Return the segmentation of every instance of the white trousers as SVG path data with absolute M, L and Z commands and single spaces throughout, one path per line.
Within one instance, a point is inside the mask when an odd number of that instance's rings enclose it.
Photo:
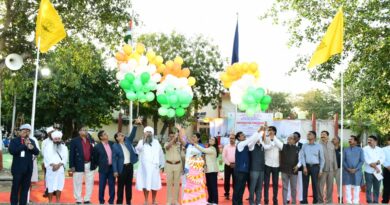
M 303 199 L 303 191 L 302 187 L 303 189 L 302 180 L 302 171 L 300 171 L 298 172 L 297 183 L 297 187 L 296 191 L 297 195 L 297 200 L 302 201 Z M 287 199 L 291 201 L 291 189 L 289 184 L 288 187 Z
M 83 202 L 81 194 L 82 192 L 83 176 L 85 175 L 85 186 L 86 191 L 85 192 L 84 201 L 90 201 L 92 192 L 93 192 L 94 178 L 94 173 L 93 169 L 91 172 L 90 167 L 91 163 L 90 162 L 85 164 L 84 168 L 84 172 L 74 172 L 73 175 L 73 191 L 74 197 L 76 200 L 76 202 Z
M 354 197 L 353 195 L 353 204 L 359 204 L 359 202 L 360 186 L 346 185 L 345 184 L 346 190 L 346 196 L 347 202 L 348 204 L 352 204 L 352 194 L 351 196 L 352 187 L 354 188 L 353 193 Z

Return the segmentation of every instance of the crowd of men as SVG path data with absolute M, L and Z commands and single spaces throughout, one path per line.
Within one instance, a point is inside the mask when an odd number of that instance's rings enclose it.
M 95 143 L 84 128 L 79 129 L 79 135 L 71 140 L 68 148 L 62 141 L 62 132 L 51 127 L 47 128 L 48 138 L 43 141 L 40 151 L 36 141 L 30 138 L 31 126 L 27 124 L 21 126 L 17 137 L 12 139 L 9 146 L 9 152 L 13 155 L 12 168 L 13 181 L 10 200 L 11 204 L 27 204 L 34 166 L 33 161 L 40 152 L 44 158 L 45 185 L 49 203 L 53 203 L 53 195 L 59 203 L 64 186 L 66 165 L 69 161 L 69 168 L 73 178 L 73 194 L 76 204 L 90 204 L 94 181 L 94 170 L 98 168 L 99 182 L 98 196 L 100 205 L 106 203 L 105 190 L 108 185 L 108 204 L 131 204 L 134 164 L 139 161 L 135 188 L 143 193 L 147 205 L 150 191 L 152 195 L 152 205 L 157 204 L 156 199 L 157 191 L 161 189 L 160 170 L 165 167 L 167 178 L 167 205 L 179 204 L 180 182 L 184 188 L 185 182 L 181 176 L 187 174 L 185 164 L 188 156 L 202 151 L 205 156 L 206 187 L 208 192 L 208 204 L 218 204 L 217 176 L 218 152 L 217 138 L 211 138 L 209 148 L 204 149 L 200 142 L 200 135 L 196 134 L 186 139 L 184 129 L 177 125 L 178 133 L 169 133 L 168 141 L 163 146 L 155 139 L 152 127 L 144 127 L 144 137 L 133 147 L 133 142 L 136 135 L 137 127 L 141 126 L 141 120 L 137 119 L 129 137 L 119 132 L 114 135 L 115 143 L 110 141 L 108 135 L 104 130 L 98 133 L 99 143 Z M 249 138 L 243 132 L 232 133 L 229 137 L 229 143 L 223 147 L 222 156 L 224 164 L 224 197 L 229 201 L 232 193 L 232 205 L 243 205 L 243 195 L 247 186 L 249 189 L 249 205 L 261 204 L 262 200 L 267 204 L 278 204 L 279 178 L 281 174 L 283 200 L 281 204 L 298 204 L 308 204 L 308 191 L 310 183 L 313 195 L 312 203 L 332 203 L 334 180 L 340 188 L 340 170 L 342 170 L 342 184 L 346 187 L 344 200 L 340 198 L 340 189 L 335 190 L 340 202 L 351 204 L 360 204 L 360 187 L 365 183 L 367 203 L 379 203 L 380 184 L 383 180 L 382 203 L 389 203 L 390 183 L 390 137 L 386 141 L 387 147 L 379 148 L 377 136 L 368 136 L 367 146 L 361 148 L 358 136 L 350 136 L 349 147 L 344 147 L 342 158 L 340 140 L 336 135 L 331 141 L 328 131 L 322 131 L 318 141 L 316 131 L 308 131 L 307 136 L 307 143 L 302 144 L 300 132 L 291 133 L 284 144 L 277 136 L 277 129 L 273 126 L 262 126 Z M 83 178 L 85 178 L 85 191 L 82 197 Z M 272 178 L 272 199 L 270 192 Z

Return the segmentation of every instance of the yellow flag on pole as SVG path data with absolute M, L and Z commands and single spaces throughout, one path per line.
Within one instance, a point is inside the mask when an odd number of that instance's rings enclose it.
M 343 12 L 342 7 L 340 7 L 336 15 L 329 26 L 320 44 L 312 56 L 309 64 L 308 67 L 311 68 L 317 65 L 319 65 L 327 61 L 331 56 L 342 52 L 343 48 L 343 37 L 344 27 Z
M 61 18 L 49 0 L 41 0 L 37 19 L 36 24 L 36 44 L 38 48 L 39 39 L 40 37 L 40 42 L 39 49 L 40 47 L 40 52 L 44 53 L 48 51 L 52 46 L 56 44 L 64 38 L 66 37 L 66 32 L 62 23 Z

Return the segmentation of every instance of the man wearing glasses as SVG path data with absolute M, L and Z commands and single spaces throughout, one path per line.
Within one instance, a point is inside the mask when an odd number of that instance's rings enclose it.
M 16 205 L 18 204 L 23 205 L 27 204 L 28 192 L 31 184 L 31 180 L 33 169 L 33 155 L 38 155 L 39 151 L 36 146 L 34 140 L 30 140 L 29 136 L 31 131 L 31 126 L 28 124 L 23 124 L 20 128 L 19 136 L 11 140 L 9 151 L 13 157 L 12 163 L 11 172 L 13 176 L 11 192 L 10 201 L 12 205 Z M 20 191 L 20 199 L 19 196 L 19 189 Z

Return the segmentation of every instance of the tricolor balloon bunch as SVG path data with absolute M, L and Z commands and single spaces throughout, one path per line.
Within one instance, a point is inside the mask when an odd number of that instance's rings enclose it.
M 122 49 L 122 52 L 118 52 L 116 55 L 119 67 L 119 71 L 117 72 L 116 77 L 120 82 L 119 83 L 120 87 L 124 90 L 126 94 L 126 98 L 131 101 L 148 102 L 155 100 L 155 96 L 153 92 L 157 88 L 157 84 L 161 79 L 161 74 L 157 73 L 156 64 L 151 64 L 147 56 L 151 56 L 151 51 L 144 55 L 145 49 L 144 44 L 138 44 L 134 50 L 130 45 L 126 44 Z
M 240 110 L 245 112 L 249 116 L 253 116 L 257 112 L 261 111 L 265 111 L 268 107 L 272 100 L 270 96 L 265 94 L 264 89 L 260 87 L 259 82 L 259 74 L 258 65 L 255 63 L 236 63 L 227 68 L 226 71 L 221 74 L 220 78 L 225 88 L 228 88 L 230 93 L 232 103 L 238 106 Z
M 165 64 L 165 68 L 162 70 L 163 76 L 160 84 L 158 84 L 156 93 L 158 102 L 161 106 L 158 110 L 159 115 L 163 116 L 167 116 L 169 118 L 177 117 L 181 117 L 185 115 L 186 109 L 192 101 L 193 97 L 193 92 L 191 88 L 195 83 L 195 78 L 189 76 L 190 72 L 188 68 L 182 69 L 181 66 L 183 62 L 182 58 L 176 57 L 174 61 L 167 61 Z

